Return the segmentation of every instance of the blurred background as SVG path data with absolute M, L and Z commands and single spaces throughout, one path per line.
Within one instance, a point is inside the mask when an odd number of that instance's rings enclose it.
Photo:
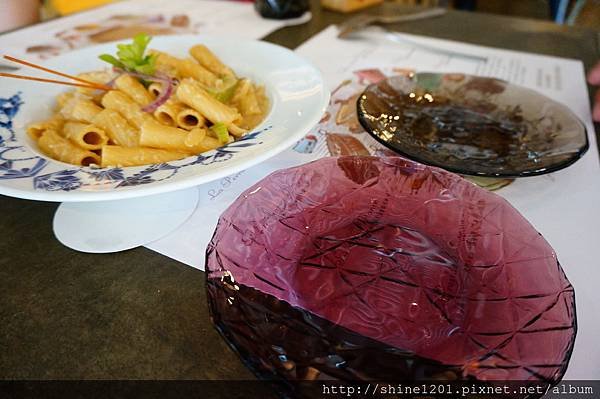
M 384 0 L 405 5 L 410 5 L 426 7 L 446 7 L 474 12 L 489 13 L 546 20 L 559 24 L 581 26 L 600 30 L 600 0 Z M 77 12 L 119 0 L 0 0 L 0 32 L 8 31 L 46 20 Z M 276 0 L 280 1 L 294 1 L 292 0 Z

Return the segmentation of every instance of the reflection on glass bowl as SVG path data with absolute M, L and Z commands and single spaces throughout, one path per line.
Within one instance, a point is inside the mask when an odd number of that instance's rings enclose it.
M 474 185 L 452 173 L 397 157 L 385 158 L 352 156 L 324 159 L 295 168 L 277 171 L 244 192 L 222 216 L 207 252 L 207 286 L 211 314 L 216 328 L 259 378 L 286 381 L 321 379 L 394 381 L 445 380 L 520 380 L 558 382 L 565 372 L 573 346 L 576 328 L 574 292 L 548 242 L 511 206 L 500 197 Z

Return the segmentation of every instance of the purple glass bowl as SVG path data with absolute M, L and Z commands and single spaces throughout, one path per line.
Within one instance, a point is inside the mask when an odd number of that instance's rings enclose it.
M 209 305 L 215 327 L 259 378 L 294 380 L 321 379 L 397 381 L 440 380 L 520 380 L 558 382 L 566 370 L 576 335 L 574 291 L 549 244 L 508 202 L 454 174 L 397 157 L 344 157 L 324 159 L 301 166 L 275 172 L 244 192 L 221 217 L 207 252 L 206 270 Z

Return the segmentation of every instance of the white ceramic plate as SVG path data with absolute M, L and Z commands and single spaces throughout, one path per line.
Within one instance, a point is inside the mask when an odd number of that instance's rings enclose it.
M 315 67 L 288 49 L 261 41 L 251 41 L 203 35 L 156 36 L 149 46 L 182 57 L 187 56 L 187 49 L 196 43 L 204 43 L 241 76 L 247 77 L 260 84 L 264 84 L 271 103 L 271 109 L 265 120 L 242 139 L 213 151 L 181 160 L 139 167 L 109 168 L 77 167 L 56 161 L 41 155 L 25 132 L 25 125 L 50 116 L 55 96 L 66 89 L 62 86 L 2 78 L 0 89 L 0 194 L 35 200 L 73 202 L 111 200 L 144 196 L 178 190 L 208 182 L 237 172 L 259 163 L 291 146 L 304 135 L 321 118 L 329 98 L 321 74 Z M 116 53 L 116 45 L 112 43 L 75 51 L 48 60 L 44 66 L 73 74 L 105 68 L 105 64 L 97 58 L 100 53 Z M 48 76 L 23 67 L 19 73 L 35 76 Z

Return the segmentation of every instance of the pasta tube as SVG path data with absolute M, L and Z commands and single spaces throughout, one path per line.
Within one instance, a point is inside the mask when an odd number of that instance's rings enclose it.
M 120 113 L 126 120 L 139 129 L 146 120 L 151 119 L 151 116 L 147 113 L 141 110 L 140 106 L 135 102 L 126 94 L 117 90 L 112 90 L 105 94 L 102 99 L 102 104 L 105 108 L 114 110 Z
M 219 80 L 217 76 L 213 74 L 213 73 L 191 59 L 180 59 L 159 51 L 154 50 L 150 50 L 150 54 L 157 54 L 156 64 L 159 69 L 162 67 L 177 69 L 177 74 L 183 78 L 192 78 L 205 85 L 210 86 L 215 86 Z
M 190 55 L 202 66 L 218 76 L 235 76 L 233 70 L 221 62 L 217 56 L 204 45 L 200 44 L 192 47 L 189 51 Z
M 93 150 L 101 149 L 108 141 L 108 137 L 104 131 L 93 125 L 75 122 L 66 122 L 62 131 L 64 137 L 70 140 L 75 144 L 84 149 Z
M 177 68 L 172 65 L 170 65 L 163 63 L 161 64 L 157 63 L 156 66 L 156 71 L 160 72 L 166 75 L 176 79 L 181 79 L 182 77 L 180 73 Z
M 148 90 L 151 95 L 156 98 L 157 97 L 162 93 L 162 85 L 159 83 L 153 83 L 149 85 Z
M 42 135 L 46 130 L 60 131 L 64 124 L 64 119 L 59 115 L 55 115 L 50 118 L 44 121 L 32 124 L 27 127 L 27 133 L 32 139 L 37 141 Z
M 177 126 L 177 115 L 186 108 L 183 104 L 171 97 L 167 102 L 157 108 L 154 113 L 154 117 L 160 122 L 165 125 L 172 126 Z
M 240 137 L 247 133 L 247 130 L 237 126 L 237 125 L 232 123 L 228 126 L 227 127 L 228 131 L 234 136 L 236 137 Z
M 127 147 L 134 147 L 138 146 L 139 140 L 139 133 L 116 111 L 108 109 L 104 109 L 93 118 L 92 124 L 104 130 L 112 142 L 119 145 Z
M 46 130 L 42 135 L 38 141 L 38 145 L 41 151 L 53 158 L 63 162 L 78 165 L 88 166 L 92 164 L 100 164 L 101 161 L 100 156 L 90 151 L 80 148 L 68 140 L 61 136 L 55 130 Z
M 201 127 L 205 125 L 205 119 L 200 113 L 193 109 L 186 107 L 176 115 L 177 126 L 184 129 L 189 130 Z
M 243 120 L 239 121 L 236 121 L 236 125 L 244 129 L 251 129 L 258 125 L 265 117 L 269 109 L 269 100 L 265 94 L 264 87 L 262 86 L 254 86 L 254 93 L 261 111 L 259 114 L 243 115 Z M 239 107 L 239 99 L 236 99 L 235 103 L 231 101 Z
M 135 78 L 129 75 L 123 75 L 115 80 L 115 86 L 120 90 L 125 93 L 137 103 L 142 106 L 146 106 L 154 100 L 152 96 L 139 81 Z
M 235 120 L 242 117 L 235 109 L 224 104 L 215 99 L 203 89 L 201 85 L 190 79 L 183 79 L 177 89 L 176 95 L 179 100 L 197 111 L 207 119 L 213 123 L 223 122 L 226 126 L 230 124 Z
M 74 97 L 66 103 L 64 107 L 61 109 L 61 113 L 64 118 L 77 121 L 90 123 L 98 113 L 102 112 L 102 108 L 89 99 L 85 99 Z
M 112 145 L 105 145 L 102 149 L 102 167 L 122 167 L 143 165 L 155 163 L 161 163 L 184 158 L 190 155 L 189 153 L 159 149 L 139 147 L 124 147 Z
M 261 114 L 261 109 L 254 88 L 251 82 L 247 79 L 242 79 L 238 84 L 237 90 L 232 99 L 232 102 L 237 108 L 244 117 L 252 115 Z
M 222 145 L 217 139 L 207 136 L 205 129 L 197 128 L 190 131 L 172 127 L 167 127 L 154 121 L 149 121 L 142 126 L 140 137 L 140 144 L 143 146 L 181 151 L 196 154 L 217 148 Z
M 63 108 L 67 103 L 67 102 L 71 100 L 75 97 L 76 93 L 76 91 L 72 90 L 74 91 L 70 91 L 64 92 L 60 94 L 56 97 L 57 105 L 57 109 Z
M 109 72 L 103 71 L 95 71 L 91 72 L 81 73 L 76 76 L 91 82 L 100 84 L 104 85 L 111 80 L 111 76 Z M 97 94 L 97 90 L 92 88 L 88 88 L 78 87 L 76 90 L 77 92 L 93 97 Z

